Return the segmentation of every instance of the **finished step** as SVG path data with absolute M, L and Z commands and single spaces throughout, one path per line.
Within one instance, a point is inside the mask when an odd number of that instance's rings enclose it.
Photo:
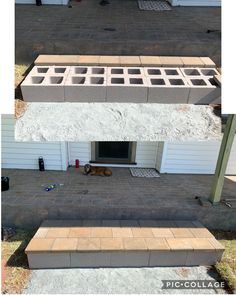
M 141 267 L 164 266 L 181 266 L 204 265 L 212 265 L 221 259 L 224 248 L 204 226 L 197 221 L 143 220 L 46 220 L 42 224 L 30 242 L 25 251 L 28 257 L 29 267 L 33 269 L 48 268 L 96 267 Z

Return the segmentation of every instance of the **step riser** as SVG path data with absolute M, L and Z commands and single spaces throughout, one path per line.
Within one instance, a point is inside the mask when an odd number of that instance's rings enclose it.
M 48 252 L 40 253 L 28 253 L 27 255 L 30 269 L 57 268 L 90 267 L 145 267 L 182 266 L 209 265 L 213 265 L 222 258 L 223 251 L 204 251 L 198 250 L 200 251 L 130 251 L 122 252 L 118 251 L 90 252 L 83 252 L 77 253 L 73 252 L 53 253 Z

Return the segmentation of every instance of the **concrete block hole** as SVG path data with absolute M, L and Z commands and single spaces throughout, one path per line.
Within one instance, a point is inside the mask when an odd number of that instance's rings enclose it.
M 90 80 L 91 85 L 92 84 L 96 84 L 96 85 L 100 84 L 104 84 L 104 78 L 100 77 L 91 77 Z
M 154 85 L 165 85 L 165 83 L 164 79 L 151 79 L 151 84 Z
M 161 71 L 158 69 L 148 69 L 147 71 L 149 75 L 161 75 Z
M 66 68 L 61 67 L 59 68 L 54 68 L 54 73 L 65 73 L 66 69 Z
M 128 74 L 135 75 L 140 75 L 141 73 L 140 69 L 128 69 Z
M 173 85 L 177 86 L 180 85 L 185 85 L 183 80 L 181 79 L 169 79 L 170 84 Z
M 213 69 L 202 69 L 201 72 L 204 76 L 213 76 L 217 74 L 219 74 Z
M 31 80 L 32 84 L 41 84 L 43 82 L 44 78 L 45 77 L 31 77 Z
M 85 77 L 72 77 L 72 84 L 84 84 L 85 82 Z
M 40 73 L 47 73 L 49 69 L 50 68 L 37 68 L 37 72 Z
M 191 79 L 192 84 L 195 86 L 206 86 L 207 84 L 204 80 L 200 79 Z
M 124 74 L 124 70 L 122 69 L 112 68 L 111 70 L 111 74 Z
M 112 84 L 124 84 L 124 78 L 112 78 L 111 81 Z
M 103 68 L 92 68 L 92 74 L 104 74 L 105 73 L 105 69 Z
M 200 74 L 198 70 L 196 69 L 184 69 L 184 73 L 189 76 L 200 76 Z
M 143 79 L 139 78 L 131 78 L 129 79 L 130 83 L 130 84 L 143 85 L 144 83 L 143 84 Z
M 50 83 L 53 84 L 61 84 L 63 80 L 63 77 L 50 77 Z
M 88 70 L 86 67 L 77 67 L 74 69 L 74 73 L 77 74 L 86 74 Z
M 178 71 L 173 69 L 166 69 L 164 70 L 166 75 L 179 75 Z

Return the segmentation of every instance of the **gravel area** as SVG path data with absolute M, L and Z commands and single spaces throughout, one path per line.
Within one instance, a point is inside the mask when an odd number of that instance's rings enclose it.
M 168 104 L 152 104 L 86 103 L 29 103 L 23 116 L 16 120 L 15 131 L 15 137 L 17 141 L 110 141 L 114 140 L 119 141 L 177 141 L 210 140 L 217 140 L 221 138 L 221 119 L 215 115 L 211 106 Z
M 162 280 L 213 280 L 217 279 L 217 274 L 212 270 L 206 267 L 200 266 L 202 267 L 169 267 L 147 268 L 116 268 L 84 269 L 70 269 L 40 270 L 33 270 L 31 278 L 28 287 L 24 290 L 24 294 L 76 294 L 139 294 L 143 293 L 150 294 L 159 294 L 163 293 L 168 294 L 206 294 L 227 293 L 222 289 L 215 289 L 201 290 L 197 289 L 181 290 L 162 290 Z

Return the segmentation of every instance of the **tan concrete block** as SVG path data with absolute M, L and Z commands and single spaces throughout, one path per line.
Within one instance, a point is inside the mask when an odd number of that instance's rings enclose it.
M 91 228 L 91 237 L 98 238 L 113 237 L 112 230 L 111 228 L 107 227 L 100 227 L 96 228 Z
M 204 64 L 204 67 L 210 67 L 215 68 L 216 66 L 216 64 L 212 61 L 213 60 L 208 57 L 200 57 L 200 58 Z
M 49 228 L 49 229 L 46 235 L 47 238 L 63 238 L 68 237 L 70 230 L 70 228 L 65 228 L 60 227 L 56 228 Z
M 101 243 L 99 238 L 78 238 L 77 245 L 77 250 L 80 251 L 97 251 L 101 249 Z
M 170 248 L 167 243 L 165 239 L 163 238 L 145 238 L 145 241 L 147 245 L 147 248 L 150 250 L 170 250 Z
M 124 249 L 125 248 L 127 250 L 147 250 L 147 245 L 144 238 L 123 238 Z
M 166 240 L 171 250 L 193 250 L 193 248 L 191 244 L 191 243 L 188 238 L 166 238 Z
M 184 64 L 181 58 L 177 56 L 160 56 L 160 61 L 162 65 L 160 66 L 167 67 L 182 67 Z
M 141 66 L 141 64 L 140 57 L 138 56 L 120 56 L 120 65 L 123 66 Z
M 154 237 L 153 233 L 151 229 L 152 228 L 132 228 L 132 232 L 134 237 L 138 237 L 145 238 L 145 237 L 149 238 Z
M 78 55 L 39 55 L 35 61 L 34 64 L 37 65 L 66 65 L 68 66 L 73 65 L 77 65 L 79 61 Z
M 193 237 L 200 238 L 214 238 L 214 236 L 205 228 L 192 228 L 190 229 L 191 233 L 195 236 Z
M 123 238 L 124 237 L 128 237 L 132 238 L 133 236 L 131 228 L 121 227 L 120 228 L 118 227 L 114 228 L 112 228 L 113 237 L 119 237 Z
M 99 61 L 99 65 L 108 66 L 120 66 L 120 56 L 100 56 Z
M 175 238 L 193 238 L 194 236 L 191 231 L 187 228 L 172 228 L 169 230 L 171 230 Z
M 203 238 L 191 238 L 190 237 L 189 242 L 194 250 L 214 250 L 214 247 L 207 239 Z
M 34 236 L 34 238 L 45 238 L 48 231 L 48 228 L 44 228 L 40 227 L 37 231 Z
M 140 56 L 141 65 L 146 67 L 146 66 L 148 67 L 157 66 L 157 67 L 162 65 L 161 62 L 160 57 L 158 56 Z
M 69 233 L 68 237 L 73 238 L 71 237 L 78 238 L 83 237 L 87 237 L 87 238 L 91 236 L 91 228 L 89 227 L 73 227 L 75 228 L 71 228 Z
M 158 227 L 156 228 L 152 228 L 152 230 L 154 237 L 159 238 L 165 238 L 169 237 L 170 238 L 174 237 L 173 233 L 172 232 L 169 228 L 164 228 Z
M 204 67 L 204 63 L 201 59 L 200 57 L 181 57 L 182 63 L 183 61 L 183 66 L 186 67 Z
M 216 250 L 220 250 L 224 251 L 225 249 L 225 247 L 218 241 L 214 238 L 209 238 L 211 239 L 208 239 L 211 244 L 213 245 Z
M 102 238 L 100 239 L 101 243 L 101 250 L 123 250 L 124 248 L 122 238 Z
M 78 238 L 56 238 L 52 246 L 51 251 L 60 252 L 69 252 L 76 251 L 77 247 Z
M 58 268 L 69 268 L 70 266 L 70 253 L 29 253 L 27 254 L 29 266 L 30 269 L 41 269 L 39 268 L 47 269 L 47 268 L 51 269 Z
M 55 239 L 53 238 L 33 238 L 28 245 L 25 251 L 26 253 L 31 252 L 48 251 L 48 253 L 51 249 Z
M 99 65 L 99 62 L 100 56 L 96 55 L 79 55 L 78 58 L 79 65 L 87 65 L 85 66 Z

